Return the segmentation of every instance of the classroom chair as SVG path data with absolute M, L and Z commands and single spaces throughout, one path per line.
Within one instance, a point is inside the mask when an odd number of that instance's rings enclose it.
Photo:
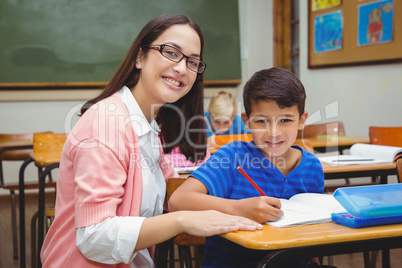
M 345 136 L 345 129 L 344 125 L 342 121 L 336 121 L 334 122 L 325 123 L 319 124 L 305 125 L 303 129 L 299 131 L 297 138 L 302 140 L 307 139 L 317 139 L 321 136 Z M 314 148 L 314 152 L 323 153 L 334 151 L 338 151 L 340 155 L 343 154 L 343 150 L 346 149 L 339 146 L 337 148 L 333 148 L 329 147 L 321 149 L 317 148 Z M 334 191 L 338 186 L 327 188 L 326 187 L 325 192 Z M 345 178 L 346 185 L 350 184 L 349 178 Z
M 379 145 L 390 146 L 402 147 L 402 126 L 381 127 L 379 126 L 369 126 L 369 135 L 371 144 Z M 402 159 L 398 159 L 396 163 L 397 165 L 397 174 L 398 182 L 402 184 Z M 389 252 L 385 251 L 385 255 L 389 255 Z M 374 257 L 375 253 L 372 253 Z M 383 253 L 384 255 L 384 250 Z
M 155 255 L 156 268 L 167 267 L 168 262 L 172 262 L 172 260 L 168 261 L 168 251 L 173 252 L 174 245 L 176 245 L 178 249 L 179 255 L 179 263 L 181 268 L 188 268 L 193 266 L 192 264 L 193 260 L 197 266 L 201 266 L 202 262 L 202 253 L 197 254 L 200 256 L 192 258 L 191 249 L 198 250 L 198 252 L 202 251 L 205 243 L 205 237 L 200 237 L 187 234 L 183 233 L 178 235 L 170 240 L 163 243 L 157 245 L 157 249 Z M 187 178 L 169 178 L 166 182 L 166 197 L 168 202 L 170 197 L 173 193 Z M 173 254 L 170 254 L 170 259 L 173 259 Z
M 398 159 L 396 163 L 397 165 L 397 172 L 398 182 L 401 183 L 402 183 L 402 158 L 400 159 Z
M 369 135 L 371 144 L 379 145 L 390 146 L 402 147 L 402 126 L 383 127 L 375 126 L 370 126 L 369 129 Z
M 232 134 L 228 135 L 219 135 L 215 136 L 215 147 L 218 148 L 219 148 L 228 143 L 231 143 L 235 141 L 242 141 L 249 142 L 253 140 L 252 135 L 250 134 Z
M 43 243 L 44 235 L 44 221 L 46 213 L 52 213 L 44 208 L 45 198 L 44 190 L 45 188 L 45 180 L 51 173 L 51 171 L 59 167 L 63 147 L 67 137 L 67 134 L 61 133 L 34 133 L 33 140 L 33 151 L 28 159 L 24 161 L 23 165 L 21 166 L 19 179 L 20 183 L 20 239 L 21 243 L 20 252 L 21 258 L 20 263 L 20 267 L 25 267 L 26 258 L 25 253 L 25 244 L 23 245 L 25 238 L 25 212 L 24 208 L 25 200 L 23 182 L 24 184 L 24 172 L 29 163 L 33 162 L 35 166 L 43 170 L 40 176 L 39 181 L 38 219 L 37 232 L 36 236 L 32 236 L 32 240 L 37 237 L 37 243 L 36 252 L 32 252 L 32 254 L 36 254 L 37 267 L 41 268 L 40 255 L 40 251 Z M 32 218 L 31 223 L 35 220 Z
M 38 211 L 32 216 L 31 221 L 31 268 L 36 268 L 37 266 L 37 227 L 38 215 L 39 215 Z M 45 220 L 46 218 L 45 225 L 45 233 L 47 233 L 54 219 L 55 215 L 55 209 L 53 208 L 46 208 L 44 212 Z
M 3 161 L 19 161 L 21 162 L 29 158 L 32 152 L 33 134 L 31 133 L 24 134 L 0 134 L 0 144 L 2 144 L 1 148 L 0 157 L 0 187 L 10 192 L 11 213 L 13 248 L 13 258 L 18 260 L 18 237 L 16 211 L 16 205 L 15 194 L 19 189 L 19 183 L 6 183 L 5 180 L 3 170 Z M 36 182 L 30 182 L 24 184 L 24 188 L 30 190 L 38 189 L 40 185 Z M 55 188 L 55 183 L 51 181 L 51 177 L 50 179 L 45 185 L 46 188 Z M 39 168 L 38 173 L 40 174 L 41 170 Z
M 305 125 L 303 129 L 299 131 L 298 135 L 298 139 L 316 139 L 320 137 L 321 136 L 345 136 L 345 130 L 344 125 L 342 121 L 337 121 L 335 122 L 325 123 L 319 124 Z M 341 154 L 343 154 L 343 150 L 344 148 L 339 147 L 335 149 L 331 148 L 326 148 L 321 150 L 316 148 L 314 150 L 318 152 L 323 153 L 333 151 L 337 151 Z
M 384 127 L 374 126 L 370 126 L 369 129 L 369 135 L 371 144 L 383 145 L 390 146 L 402 147 L 402 126 Z

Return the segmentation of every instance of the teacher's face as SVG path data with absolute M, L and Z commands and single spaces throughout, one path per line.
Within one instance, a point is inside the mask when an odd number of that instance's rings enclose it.
M 141 53 L 136 62 L 136 67 L 141 70 L 139 82 L 134 89 L 134 94 L 138 93 L 152 104 L 162 105 L 165 103 L 173 103 L 189 92 L 193 85 L 198 74 L 187 67 L 187 60 L 185 57 L 179 62 L 175 62 L 165 57 L 157 50 L 153 49 L 149 49 L 146 54 Z M 173 47 L 182 52 L 183 54 L 191 57 L 200 58 L 201 48 L 200 38 L 195 30 L 188 25 L 173 25 L 165 30 L 151 45 L 168 45 Z

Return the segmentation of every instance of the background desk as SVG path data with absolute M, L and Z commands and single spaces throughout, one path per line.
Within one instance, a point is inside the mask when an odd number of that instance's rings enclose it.
M 335 255 L 358 252 L 387 249 L 398 248 L 402 247 L 402 224 L 397 224 L 362 228 L 358 229 L 351 228 L 331 222 L 332 223 L 325 223 L 283 228 L 276 228 L 265 224 L 263 230 L 251 232 L 241 231 L 224 234 L 221 236 L 231 241 L 248 248 L 262 250 L 273 250 L 267 254 L 266 258 L 262 260 L 259 267 L 263 267 L 264 263 L 269 268 L 280 267 L 282 262 L 296 259 L 329 255 Z M 384 267 L 389 267 L 389 263 L 383 263 Z M 390 260 L 387 258 L 382 259 L 386 262 Z
M 337 139 L 332 137 L 327 139 L 323 138 L 311 138 L 305 139 L 309 145 L 313 147 L 314 151 L 323 153 L 327 152 L 336 151 L 342 151 L 349 148 L 353 145 L 357 143 L 370 143 L 370 137 L 365 137 L 341 136 Z M 244 138 L 239 138 L 240 135 L 233 135 L 232 139 L 228 140 L 230 135 L 222 135 L 226 137 L 222 138 L 220 136 L 216 136 L 227 142 L 229 141 L 232 142 L 238 140 L 251 141 L 252 139 L 251 134 L 248 134 L 248 139 Z M 221 144 L 216 147 L 208 148 L 211 154 L 215 152 L 224 144 L 221 140 Z
M 0 142 L 0 155 L 5 152 L 15 150 L 32 149 L 33 147 L 33 141 L 31 140 L 19 140 L 15 141 L 10 141 Z
M 357 143 L 370 143 L 370 137 L 339 136 L 339 138 L 335 138 L 331 136 L 331 138 L 308 138 L 314 150 L 314 151 L 322 153 L 336 151 L 343 152 L 343 150 L 348 149 L 353 145 Z
M 321 162 L 324 171 L 325 179 L 332 179 L 360 177 L 364 177 L 381 176 L 381 183 L 387 183 L 387 176 L 392 175 L 396 175 L 397 173 L 396 166 L 395 162 L 384 163 L 368 164 L 339 165 L 332 165 L 327 163 Z

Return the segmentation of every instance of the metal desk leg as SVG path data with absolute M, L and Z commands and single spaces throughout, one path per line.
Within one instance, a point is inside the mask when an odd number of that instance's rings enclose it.
M 167 268 L 168 266 L 168 253 L 171 248 L 173 245 L 173 239 L 175 238 L 172 238 L 157 245 L 156 245 L 154 258 L 155 266 L 157 268 Z
M 382 251 L 382 267 L 385 268 L 389 268 L 391 267 L 390 262 L 390 253 L 389 249 L 385 249 L 383 250 Z
M 30 158 L 25 160 L 20 168 L 19 175 L 19 210 L 20 218 L 19 220 L 20 224 L 19 229 L 20 227 L 20 268 L 25 268 L 26 266 L 26 254 L 25 249 L 26 251 L 25 242 L 25 210 L 24 181 L 24 176 L 25 170 L 29 163 L 33 162 L 33 158 Z

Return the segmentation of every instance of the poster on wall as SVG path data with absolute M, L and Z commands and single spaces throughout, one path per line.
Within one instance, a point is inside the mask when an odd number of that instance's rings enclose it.
M 309 7 L 308 18 L 308 69 L 328 68 L 344 66 L 351 66 L 396 63 L 402 63 L 402 0 L 354 0 L 342 1 L 340 5 L 330 9 L 315 11 L 311 10 L 314 0 L 308 0 Z
M 325 9 L 333 7 L 340 5 L 341 1 L 342 0 L 313 0 L 312 3 L 312 11 L 316 11 Z
M 368 4 L 360 5 L 358 9 L 358 46 L 373 45 L 383 43 L 391 42 L 393 34 L 393 21 L 394 5 L 393 0 L 386 0 L 384 1 L 379 1 Z
M 343 25 L 343 15 L 341 11 L 333 12 L 321 15 L 315 17 L 314 22 L 314 53 L 317 53 L 338 50 L 342 49 Z

